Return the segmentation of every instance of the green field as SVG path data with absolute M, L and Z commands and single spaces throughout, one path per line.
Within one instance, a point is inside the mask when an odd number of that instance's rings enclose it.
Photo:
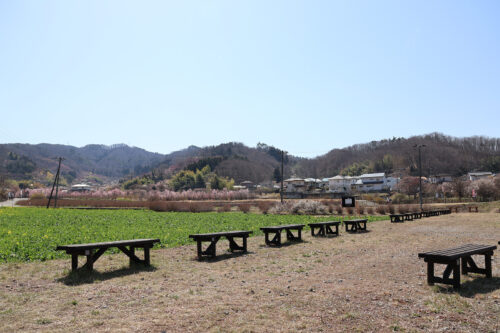
M 162 244 L 155 247 L 172 247 L 190 243 L 188 234 L 235 230 L 253 230 L 255 235 L 261 234 L 259 228 L 263 226 L 300 223 L 305 224 L 316 221 L 336 220 L 340 217 L 321 217 L 290 215 L 272 215 L 248 214 L 232 212 L 226 213 L 160 213 L 147 210 L 84 210 L 62 209 L 26 208 L 0 208 L 0 262 L 17 261 L 48 260 L 67 256 L 63 251 L 54 251 L 57 245 L 144 238 L 159 238 Z M 369 221 L 388 219 L 386 216 L 369 217 Z

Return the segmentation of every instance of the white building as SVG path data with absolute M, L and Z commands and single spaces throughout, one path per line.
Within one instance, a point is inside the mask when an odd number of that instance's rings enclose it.
M 82 183 L 80 184 L 76 184 L 71 186 L 71 191 L 78 192 L 92 191 L 92 187 L 91 186 L 87 184 Z
M 349 176 L 336 176 L 329 179 L 329 191 L 335 193 L 348 193 L 352 191 L 367 192 L 382 192 L 391 191 L 399 183 L 399 178 L 390 177 L 386 177 L 384 173 L 373 173 L 371 174 L 364 174 L 360 176 L 351 177 Z
M 345 176 L 338 175 L 336 176 L 328 179 L 329 184 L 328 187 L 330 192 L 335 193 L 349 193 L 351 190 L 352 185 L 357 181 L 357 177 Z
M 300 178 L 290 178 L 283 181 L 286 188 L 286 192 L 305 192 L 305 188 L 306 188 L 305 184 L 305 180 Z
M 468 180 L 473 181 L 481 179 L 493 177 L 493 176 L 492 172 L 469 172 L 467 176 Z

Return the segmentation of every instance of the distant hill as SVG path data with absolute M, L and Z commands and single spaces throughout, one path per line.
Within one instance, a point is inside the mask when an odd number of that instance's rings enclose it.
M 117 179 L 132 173 L 140 173 L 149 171 L 153 165 L 157 164 L 163 159 L 163 155 L 149 152 L 143 149 L 120 144 L 111 146 L 99 145 L 88 145 L 80 148 L 66 145 L 44 144 L 0 144 L 0 172 L 17 179 L 24 179 L 36 171 L 47 170 L 55 173 L 58 161 L 54 158 L 60 156 L 64 158 L 61 169 L 62 174 L 71 179 L 79 177 L 90 172 L 98 176 L 102 176 L 113 179 Z
M 438 133 L 433 133 L 427 135 L 415 136 L 408 138 L 396 138 L 355 145 L 341 149 L 336 149 L 316 158 L 304 160 L 294 166 L 294 172 L 298 175 L 307 175 L 311 177 L 330 177 L 340 173 L 349 174 L 358 171 L 395 173 L 400 174 L 411 174 L 416 175 L 418 171 L 418 151 L 414 146 L 419 145 L 426 145 L 421 149 L 422 155 L 422 165 L 423 175 L 447 173 L 456 176 L 462 175 L 473 170 L 480 170 L 496 172 L 500 171 L 500 138 L 475 137 L 459 138 L 448 136 Z
M 160 171 L 168 176 L 182 169 L 200 169 L 207 165 L 220 176 L 232 178 L 238 183 L 247 180 L 257 183 L 270 181 L 280 167 L 281 155 L 280 149 L 260 143 L 255 147 L 248 147 L 241 143 L 231 142 L 215 146 L 199 147 L 193 146 L 165 155 L 149 152 L 143 149 L 120 144 L 111 146 L 99 145 L 89 145 L 80 148 L 64 145 L 42 144 L 0 144 L 0 173 L 18 179 L 24 179 L 43 170 L 56 171 L 57 162 L 53 157 L 64 156 L 62 172 L 70 181 L 89 173 L 112 180 L 156 171 Z M 418 174 L 418 151 L 414 145 L 426 145 L 422 150 L 422 163 L 423 175 L 440 174 L 462 175 L 470 171 L 476 170 L 500 172 L 500 139 L 480 137 L 456 138 L 437 133 L 407 138 L 395 138 L 354 145 L 343 149 L 334 149 L 324 155 L 309 159 L 289 155 L 285 155 L 285 178 L 292 176 L 321 178 L 334 176 L 340 173 L 353 175 L 368 172 L 383 172 L 401 175 Z
M 201 148 L 192 146 L 187 149 L 166 155 L 163 161 L 155 167 L 163 170 L 168 169 L 172 170 L 189 169 L 193 170 L 200 169 L 207 165 L 220 176 L 232 178 L 238 183 L 247 180 L 258 183 L 272 180 L 275 169 L 280 167 L 281 155 L 280 151 L 276 148 L 265 144 L 259 143 L 256 148 L 248 147 L 241 143 L 232 142 L 218 145 Z M 293 156 L 287 156 L 286 159 L 289 165 L 293 165 L 301 159 Z M 290 169 L 288 166 L 285 175 L 290 174 Z

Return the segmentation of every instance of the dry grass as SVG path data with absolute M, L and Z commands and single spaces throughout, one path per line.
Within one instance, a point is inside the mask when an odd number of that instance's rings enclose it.
M 454 292 L 447 288 L 426 286 L 426 264 L 417 258 L 418 252 L 465 243 L 497 244 L 500 239 L 498 214 L 472 214 L 464 213 L 429 218 L 395 225 L 385 221 L 367 224 L 370 232 L 361 234 L 341 233 L 340 237 L 326 239 L 304 236 L 305 242 L 279 248 L 266 248 L 262 237 L 249 238 L 249 254 L 241 256 L 226 256 L 227 241 L 218 243 L 219 260 L 199 263 L 195 258 L 195 245 L 152 251 L 152 262 L 156 268 L 148 270 L 130 270 L 124 254 L 105 255 L 95 265 L 97 272 L 88 278 L 68 275 L 70 259 L 44 262 L 0 264 L 0 331 L 65 331 L 216 332 L 309 331 L 320 332 L 344 331 L 481 332 L 494 332 L 500 329 L 500 259 L 496 250 L 493 263 L 493 280 L 476 277 L 462 277 L 462 291 Z

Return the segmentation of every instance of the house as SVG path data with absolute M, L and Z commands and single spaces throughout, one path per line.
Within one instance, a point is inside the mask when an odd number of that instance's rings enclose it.
M 285 192 L 304 192 L 306 191 L 305 180 L 300 178 L 290 178 L 283 181 L 286 188 Z
M 469 172 L 467 176 L 468 180 L 473 181 L 486 178 L 490 178 L 494 176 L 493 175 L 492 172 Z
M 439 175 L 435 175 L 429 176 L 429 182 L 433 184 L 440 184 L 446 182 L 452 182 L 452 176 L 448 174 L 437 174 Z
M 337 175 L 337 176 L 330 178 L 328 178 L 328 188 L 330 192 L 335 193 L 349 193 L 351 190 L 352 185 L 357 181 L 357 177 L 345 176 Z
M 91 186 L 87 184 L 83 183 L 79 184 L 72 185 L 70 191 L 75 192 L 82 192 L 91 191 L 93 190 Z
M 361 192 L 388 192 L 392 190 L 399 182 L 399 178 L 391 177 L 386 177 L 385 173 L 373 173 L 369 174 L 365 174 L 358 176 L 356 182 L 352 185 L 352 189 Z
M 244 181 L 239 184 L 247 189 L 254 189 L 255 187 L 254 183 L 252 181 L 246 180 L 248 181 Z

